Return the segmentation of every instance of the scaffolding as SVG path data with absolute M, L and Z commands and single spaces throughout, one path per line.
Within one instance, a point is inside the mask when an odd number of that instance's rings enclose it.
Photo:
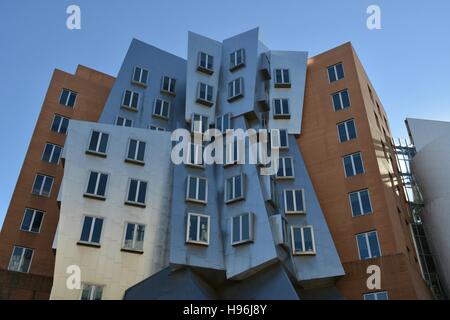
M 422 275 L 433 294 L 435 299 L 446 299 L 446 295 L 441 285 L 437 271 L 435 261 L 428 244 L 423 224 L 422 217 L 424 213 L 424 201 L 418 185 L 414 177 L 411 167 L 412 160 L 416 153 L 415 146 L 407 140 L 398 139 L 397 141 L 393 141 L 394 152 L 395 152 L 400 175 L 406 199 L 409 205 L 409 212 L 413 221 L 410 225 L 420 263 L 419 263 Z

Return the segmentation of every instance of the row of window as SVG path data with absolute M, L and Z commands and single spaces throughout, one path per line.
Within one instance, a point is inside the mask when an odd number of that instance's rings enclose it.
M 131 82 L 136 85 L 144 87 L 147 87 L 149 71 L 143 68 L 139 67 L 135 67 L 132 78 Z M 168 76 L 162 76 L 161 81 L 160 92 L 163 93 L 167 94 L 172 95 L 172 96 L 176 94 L 175 90 L 176 84 L 176 79 L 173 78 Z

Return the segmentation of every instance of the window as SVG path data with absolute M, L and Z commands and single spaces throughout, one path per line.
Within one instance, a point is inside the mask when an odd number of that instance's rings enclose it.
M 151 130 L 158 131 L 166 131 L 165 128 L 160 127 L 152 125 L 149 125 L 149 129 Z
M 40 231 L 41 226 L 44 214 L 43 212 L 38 210 L 34 209 L 27 208 L 24 213 L 23 219 L 21 225 L 20 230 L 28 232 L 39 233 Z
M 338 63 L 338 64 L 328 67 L 328 71 L 329 81 L 331 83 L 341 79 L 344 78 L 344 72 L 342 63 Z
M 118 116 L 116 119 L 116 123 L 115 123 L 117 126 L 132 127 L 132 121 L 133 120 Z
M 201 203 L 205 203 L 206 205 L 207 201 L 208 191 L 207 192 L 208 187 L 207 178 L 202 177 L 188 176 L 187 181 L 186 197 L 186 201 L 196 202 Z
M 372 213 L 372 208 L 369 193 L 367 189 L 359 191 L 350 193 L 349 196 L 350 203 L 352 210 L 352 214 L 354 217 L 367 214 Z
M 243 97 L 243 78 L 238 78 L 228 83 L 228 101 L 232 101 L 241 97 Z
M 197 102 L 207 106 L 211 106 L 214 104 L 213 101 L 213 87 L 204 83 L 199 83 L 198 85 Z
M 148 70 L 138 67 L 137 66 L 134 70 L 133 79 L 132 78 L 132 83 L 140 85 L 146 87 L 147 83 L 148 75 Z
M 233 71 L 241 67 L 245 66 L 245 49 L 242 48 L 235 51 L 230 54 L 230 66 L 229 70 L 232 71 Z
M 205 245 L 209 245 L 210 218 L 208 215 L 193 213 L 188 213 L 187 223 L 187 227 L 186 242 L 189 243 L 200 244 Z
M 28 273 L 30 268 L 31 262 L 34 252 L 34 250 L 32 249 L 16 246 L 14 246 L 12 255 L 9 263 L 8 270 L 13 271 L 19 272 Z
M 101 300 L 103 291 L 103 286 L 100 286 L 91 284 L 87 284 L 83 283 L 82 285 L 81 300 Z
M 313 226 L 291 226 L 292 248 L 294 255 L 311 255 L 316 253 L 314 237 L 313 230 Z
M 290 78 L 289 69 L 275 69 L 275 88 L 289 88 L 291 87 Z
M 92 131 L 90 141 L 88 148 L 88 153 L 106 156 L 106 152 L 109 136 L 109 134 L 102 132 L 96 131 Z
M 189 146 L 187 158 L 187 164 L 193 166 L 199 167 L 203 167 L 203 148 L 202 144 L 190 143 L 189 142 Z
M 226 179 L 225 184 L 225 203 L 229 203 L 240 200 L 244 199 L 244 176 L 245 175 L 241 174 Z
M 191 131 L 195 133 L 204 133 L 208 128 L 208 117 L 206 116 L 194 113 L 192 116 L 191 125 Z
M 62 148 L 59 146 L 50 143 L 46 143 L 42 157 L 42 160 L 49 163 L 56 164 L 59 162 L 60 156 L 62 152 Z
M 244 143 L 246 143 L 244 141 L 240 140 L 239 141 L 237 136 L 231 136 L 232 140 L 231 142 L 227 141 L 230 139 L 225 139 L 224 149 L 224 153 L 223 153 L 225 158 L 224 161 L 224 165 L 229 165 L 236 164 L 238 163 L 239 155 L 239 142 Z
M 75 104 L 76 100 L 78 94 L 75 92 L 67 89 L 63 89 L 60 98 L 59 103 L 62 105 L 73 108 Z
M 146 144 L 144 141 L 134 140 L 136 139 L 130 139 L 129 142 L 128 146 L 128 150 L 126 160 L 132 162 L 137 162 L 143 164 L 144 160 Z
M 52 177 L 40 174 L 36 174 L 36 175 L 32 190 L 32 194 L 40 196 L 50 197 L 51 189 L 53 184 L 54 178 Z
M 357 137 L 356 128 L 354 119 L 353 119 L 340 123 L 337 125 L 340 143 L 345 142 L 349 140 L 351 140 Z
M 127 223 L 126 225 L 125 232 L 124 236 L 123 249 L 142 252 L 143 250 L 145 227 L 145 225 L 132 223 Z
M 84 244 L 82 243 L 91 244 L 98 246 L 100 245 L 100 241 L 103 223 L 103 219 L 101 218 L 89 216 L 85 216 L 84 219 L 79 243 Z
M 162 79 L 161 90 L 161 92 L 172 95 L 175 95 L 175 91 L 176 79 L 166 76 L 165 75 Z
M 226 133 L 226 130 L 231 129 L 231 113 L 225 113 L 227 114 L 217 116 L 216 121 L 216 129 L 217 129 L 223 133 Z
M 351 177 L 359 174 L 363 174 L 364 172 L 362 157 L 360 152 L 359 152 L 349 155 L 343 157 L 344 170 L 345 170 L 346 177 Z
M 203 52 L 199 52 L 199 54 L 197 70 L 204 72 L 208 74 L 212 74 L 213 72 L 213 56 Z
M 370 232 L 362 233 L 356 235 L 357 243 L 359 254 L 360 259 L 363 260 L 377 257 L 381 256 L 381 253 L 377 233 L 375 230 Z
M 288 214 L 306 213 L 305 202 L 305 197 L 304 190 L 302 189 L 298 189 L 294 190 L 284 190 L 284 197 L 285 213 Z
M 168 101 L 160 99 L 155 99 L 154 104 L 153 116 L 159 117 L 166 120 L 169 119 L 170 104 Z
M 139 97 L 139 93 L 128 90 L 125 90 L 122 101 L 122 107 L 129 110 L 136 111 L 138 110 Z
M 273 99 L 273 106 L 274 104 L 273 114 L 274 118 L 285 119 L 286 119 L 290 118 L 289 105 L 289 100 L 284 98 L 282 99 Z
M 96 198 L 105 199 L 106 188 L 108 179 L 108 174 L 97 172 L 91 171 L 89 177 L 88 184 L 86 189 L 85 196 Z
M 293 158 L 291 157 L 280 157 L 279 160 L 279 166 L 277 174 L 277 178 L 286 178 L 284 179 L 294 178 Z
M 247 243 L 253 241 L 253 219 L 254 215 L 251 213 L 245 213 L 240 215 L 232 217 L 231 226 L 231 233 L 232 237 L 231 241 L 232 245 L 237 245 Z
M 271 129 L 270 135 L 271 147 L 273 148 L 288 149 L 289 145 L 288 140 L 288 133 L 286 129 Z
M 335 112 L 336 111 L 350 107 L 350 103 L 348 91 L 346 88 L 345 90 L 335 93 L 332 96 L 333 104 Z
M 69 123 L 69 119 L 65 117 L 55 114 L 54 117 L 51 128 L 51 131 L 64 134 L 67 132 L 68 125 Z
M 130 179 L 127 196 L 126 204 L 134 205 L 138 206 L 145 207 L 145 202 L 147 186 L 147 182 L 135 179 Z
M 381 292 L 367 293 L 363 295 L 364 300 L 388 300 L 388 295 L 387 291 L 379 291 Z

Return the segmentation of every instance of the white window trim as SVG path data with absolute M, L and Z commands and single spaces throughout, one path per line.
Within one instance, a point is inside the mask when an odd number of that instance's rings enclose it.
M 159 98 L 154 99 L 152 116 L 157 117 L 155 118 L 160 118 L 164 120 L 169 120 L 170 116 L 171 104 L 169 101 Z M 156 106 L 158 101 L 161 101 L 161 112 L 160 114 L 156 113 Z M 166 117 L 163 113 L 164 107 L 166 104 L 167 106 L 167 115 Z
M 283 174 L 282 176 L 278 176 L 278 172 L 277 170 L 276 179 L 295 179 L 294 158 L 293 160 L 293 157 L 288 156 L 290 157 L 280 157 L 279 160 L 281 160 L 283 163 Z M 291 163 L 292 172 L 292 176 L 286 176 L 286 163 L 287 159 L 289 159 Z
M 146 207 L 147 195 L 149 188 L 149 186 L 148 181 L 137 179 L 139 178 L 129 178 L 128 181 L 125 197 L 125 204 L 135 206 L 142 207 Z M 135 195 L 134 200 L 128 200 L 128 198 L 130 190 L 131 182 L 132 180 L 136 180 L 138 182 Z M 146 183 L 145 201 L 144 203 L 136 201 L 138 200 L 138 199 L 141 186 L 142 183 Z
M 175 85 L 176 87 L 176 79 L 169 76 L 162 76 L 161 85 L 161 87 L 160 92 L 174 96 L 176 93 L 175 88 L 174 86 L 174 92 L 170 91 L 170 86 L 171 88 L 172 81 L 175 81 Z M 168 84 L 168 90 L 164 89 L 164 82 L 165 78 L 167 78 L 169 79 Z
M 288 98 L 274 98 L 272 101 L 273 105 L 273 109 L 272 107 L 273 113 L 273 117 L 276 119 L 288 119 L 291 117 L 290 108 L 290 99 Z M 280 103 L 280 109 L 281 113 L 277 113 L 276 111 L 275 104 L 279 99 Z M 287 113 L 283 113 L 283 102 L 284 100 L 287 101 L 287 107 L 288 111 Z
M 33 195 L 45 197 L 51 198 L 51 193 L 53 186 L 55 178 L 51 176 L 48 176 L 44 174 L 38 173 L 36 173 L 32 187 L 31 194 Z M 35 182 L 36 184 L 37 176 L 39 175 L 44 177 L 44 178 L 38 194 L 34 193 L 33 193 Z M 52 179 L 52 183 L 51 183 L 49 192 L 48 196 L 42 194 L 45 183 L 47 179 Z
M 274 80 L 274 87 L 277 88 L 290 88 L 291 86 L 291 76 L 290 69 L 288 68 L 276 68 L 274 72 L 275 73 Z M 277 78 L 276 75 L 278 70 L 282 71 L 281 72 L 281 82 L 277 82 Z M 284 71 L 287 70 L 289 79 L 289 82 L 286 82 L 284 78 Z
M 142 249 L 137 249 L 136 246 L 137 233 L 137 229 L 140 225 L 144 227 L 144 237 L 145 239 L 145 233 L 147 228 L 145 224 L 135 222 L 125 221 L 125 225 L 123 237 L 122 242 L 122 249 L 128 251 L 140 252 L 144 252 L 144 240 L 143 241 L 143 245 Z M 125 244 L 126 238 L 126 232 L 129 224 L 130 224 L 134 225 L 133 232 L 132 248 L 126 246 Z
M 140 94 L 137 92 L 130 90 L 126 89 L 123 93 L 121 107 L 127 110 L 133 111 L 136 112 L 139 110 Z M 126 105 L 125 103 L 125 99 L 126 93 L 128 90 L 131 94 L 130 101 L 130 105 Z M 137 104 L 136 108 L 135 108 L 131 106 L 134 96 L 135 95 L 137 95 Z
M 34 252 L 35 250 L 31 248 L 19 246 L 13 246 L 13 248 L 8 266 L 8 270 L 10 271 L 24 273 L 29 273 L 32 263 L 34 255 Z M 31 250 L 32 252 L 31 259 L 30 257 L 30 262 L 28 266 L 27 271 L 15 270 L 10 269 L 11 263 L 14 256 L 15 247 L 16 248 L 22 248 L 22 251 L 21 256 L 19 262 L 19 270 L 23 262 L 23 261 L 26 249 L 27 250 Z
M 156 131 L 166 131 L 166 129 L 165 128 L 153 125 L 148 125 L 148 129 Z
M 101 288 L 102 290 L 102 294 L 101 301 L 103 298 L 104 288 L 106 287 L 105 285 L 101 285 L 90 283 L 82 282 L 82 284 L 80 292 L 79 300 L 81 300 L 83 291 L 84 291 L 85 286 L 89 286 L 94 287 L 94 290 L 91 290 L 89 300 L 92 301 L 98 288 Z
M 233 136 L 233 142 L 231 143 L 227 143 L 226 140 L 228 139 L 224 139 L 224 149 L 225 161 L 223 165 L 225 167 L 226 167 L 238 164 L 239 161 L 241 157 L 239 143 L 243 143 L 245 149 L 245 139 L 244 141 L 240 140 L 238 136 Z
M 330 84 L 343 79 L 345 78 L 345 73 L 344 69 L 343 64 L 344 63 L 340 62 L 338 63 L 337 63 L 328 67 L 327 68 L 327 73 L 328 79 Z M 340 63 L 342 65 L 342 69 L 344 76 L 340 79 L 338 79 L 337 68 L 337 67 Z M 331 68 L 333 68 L 333 72 L 335 76 L 336 80 L 335 81 L 331 81 L 330 76 L 328 70 Z
M 344 173 L 347 179 L 358 175 L 365 174 L 365 170 L 364 163 L 362 156 L 362 153 L 359 151 L 354 153 L 346 155 L 342 157 L 342 161 L 344 169 Z M 358 154 L 360 155 L 363 172 L 359 173 L 356 172 L 356 168 L 355 164 L 354 155 L 356 155 Z M 348 175 L 346 170 L 345 163 L 345 158 L 348 158 L 346 157 L 350 157 L 352 166 L 352 171 L 353 175 Z
M 210 58 L 212 58 L 212 64 L 214 64 L 214 63 L 214 59 L 213 55 L 207 53 L 202 51 L 200 51 L 198 55 L 198 59 L 197 70 L 205 72 L 209 74 L 212 74 L 214 71 L 214 65 L 213 66 L 212 68 L 208 68 L 208 65 L 210 61 Z M 201 65 L 201 55 L 203 54 L 205 55 L 205 59 L 206 65 L 204 66 Z
M 204 245 L 208 246 L 210 242 L 210 236 L 211 232 L 210 227 L 210 216 L 208 215 L 192 212 L 188 212 L 186 228 L 186 243 Z M 206 217 L 208 222 L 207 227 L 207 242 L 196 240 L 190 240 L 189 237 L 190 226 L 191 220 L 190 221 L 191 216 L 197 216 L 198 218 L 197 230 L 196 235 L 197 239 L 201 238 L 200 237 L 200 218 L 204 217 L 205 219 Z
M 99 247 L 101 246 L 103 230 L 105 225 L 105 219 L 106 218 L 97 216 L 89 215 L 83 215 L 83 217 L 81 225 L 81 230 L 78 242 L 80 244 L 86 244 Z M 82 240 L 81 241 L 81 237 L 86 217 L 88 217 L 92 218 L 92 221 L 89 232 L 88 241 Z M 93 242 L 92 239 L 95 224 L 97 220 L 102 220 L 102 229 L 101 227 L 100 233 L 99 242 Z
M 379 258 L 377 257 L 373 257 L 372 250 L 372 249 L 369 242 L 368 235 L 369 233 L 373 233 L 374 232 L 376 235 L 377 243 L 380 254 L 379 257 L 383 256 L 382 255 L 382 252 L 379 240 L 378 233 L 376 230 L 372 230 L 372 231 L 369 231 L 356 234 L 355 238 L 356 240 L 358 251 L 359 260 L 366 260 L 374 258 Z M 364 235 L 366 243 L 367 249 L 368 249 L 369 257 L 365 259 L 362 258 L 361 255 L 360 247 L 359 246 L 358 235 Z
M 222 134 L 225 134 L 227 129 L 231 129 L 232 128 L 231 123 L 231 114 L 232 113 L 228 112 L 227 113 L 219 115 L 216 118 L 216 129 L 218 129 L 218 124 L 219 122 L 221 126 L 221 130 Z M 227 118 L 228 118 L 228 128 L 225 130 L 223 130 L 224 126 L 224 119 Z
M 140 164 L 145 164 L 146 153 L 147 151 L 146 141 L 140 140 L 136 138 L 129 138 L 127 144 L 126 152 L 125 157 L 125 161 L 128 162 Z M 129 158 L 129 151 L 131 144 L 131 140 L 135 140 L 137 142 L 136 147 L 134 154 L 134 158 Z M 144 148 L 145 148 L 143 157 L 145 158 L 143 160 L 137 159 L 138 154 L 141 146 L 141 143 L 144 144 Z
M 245 200 L 245 174 L 241 173 L 242 174 L 235 175 L 225 179 L 224 200 L 225 204 L 227 204 L 241 200 Z M 241 192 L 242 194 L 238 197 L 236 197 L 236 178 L 240 176 L 241 178 Z M 233 198 L 227 199 L 227 183 L 229 179 L 232 179 L 232 194 Z
M 230 63 L 231 61 L 231 56 L 232 56 L 234 61 L 233 62 L 234 66 L 230 64 L 229 70 L 232 71 L 233 71 L 245 66 L 246 63 L 245 50 L 244 48 L 240 48 L 230 53 Z M 238 51 L 241 51 L 241 55 L 242 59 L 240 63 L 238 63 Z
M 291 233 L 292 249 L 292 253 L 294 256 L 297 255 L 316 255 L 316 249 L 314 233 L 314 229 L 312 225 L 295 225 L 291 226 Z M 294 229 L 300 229 L 301 233 L 301 241 L 303 249 L 305 248 L 304 231 L 302 231 L 306 228 L 310 228 L 311 230 L 311 236 L 313 248 L 313 251 L 305 252 L 307 251 L 296 251 L 294 233 Z
M 283 191 L 284 197 L 284 201 L 285 213 L 288 214 L 306 214 L 307 211 L 306 206 L 305 195 L 305 191 L 302 187 L 302 189 L 286 189 Z M 288 210 L 287 199 L 287 192 L 291 192 L 295 193 L 297 191 L 301 191 L 302 195 L 303 205 L 303 210 L 297 210 L 299 209 L 297 205 L 296 200 L 295 194 L 293 194 L 293 202 L 295 210 L 291 211 Z
M 59 164 L 61 156 L 64 148 L 56 144 L 48 142 L 46 142 L 42 153 L 41 160 L 50 164 Z M 50 156 L 48 160 L 44 160 L 45 151 L 48 144 L 52 146 L 52 149 L 50 153 Z M 56 147 L 60 148 L 60 154 L 57 160 L 57 162 L 51 162 L 52 159 L 55 152 Z
M 231 217 L 231 235 L 230 237 L 232 246 L 236 246 L 239 245 L 253 242 L 254 238 L 254 214 L 251 212 L 247 212 Z M 249 239 L 247 239 L 243 240 L 243 228 L 242 224 L 243 216 L 245 216 L 248 215 L 249 219 Z M 234 230 L 234 220 L 235 218 L 239 218 L 239 238 L 238 242 L 233 240 Z
M 191 132 L 195 134 L 203 134 L 203 131 L 204 121 L 206 121 L 206 130 L 204 131 L 208 130 L 209 121 L 209 117 L 201 114 L 196 113 L 192 113 L 191 118 Z M 194 127 L 195 122 L 201 123 L 200 124 L 200 128 L 198 128 L 202 131 L 194 131 L 195 128 Z M 199 116 L 200 118 L 200 120 L 195 121 L 194 118 L 195 116 Z
M 116 119 L 115 124 L 116 126 L 127 127 L 132 127 L 133 125 L 133 120 L 125 117 L 119 116 L 117 116 Z M 122 125 L 119 125 L 118 122 L 119 118 L 123 119 L 123 121 L 124 121 Z M 125 125 L 127 121 L 130 121 L 130 126 L 127 126 Z
M 203 145 L 201 144 L 197 144 L 193 142 L 190 142 L 189 145 L 187 152 L 186 165 L 193 167 L 201 168 L 205 168 L 205 164 L 203 160 Z M 194 163 L 191 163 L 191 158 L 192 146 L 194 146 Z
M 271 144 L 271 148 L 277 148 L 281 150 L 285 150 L 289 149 L 289 134 L 287 129 L 270 129 L 270 134 L 271 140 L 270 138 Z M 286 138 L 286 144 L 285 146 L 281 146 L 281 138 L 283 130 L 285 132 Z M 274 139 L 274 137 L 276 138 L 278 139 Z M 275 135 L 274 133 L 275 131 Z
M 230 82 L 232 85 L 232 91 L 233 95 L 232 96 L 228 96 L 227 99 L 230 102 L 238 98 L 243 97 L 244 94 L 243 89 L 243 78 L 241 77 L 239 77 L 235 79 L 230 81 L 228 84 L 227 89 L 228 90 Z M 237 95 L 236 90 L 237 86 L 236 83 L 239 82 L 239 92 Z
M 102 200 L 106 199 L 107 191 L 108 193 L 109 180 L 110 176 L 108 173 L 104 172 L 90 170 L 88 176 L 87 182 L 84 190 L 85 190 L 84 196 L 91 198 L 101 199 Z M 105 189 L 105 195 L 103 196 L 97 194 L 99 186 L 100 180 L 100 178 L 102 174 L 107 176 L 107 179 Z M 89 193 L 88 191 L 89 181 L 92 173 L 97 173 L 97 178 L 94 191 L 96 193 Z
M 340 143 L 343 143 L 357 138 L 358 136 L 355 119 L 353 118 L 339 123 L 336 126 Z M 352 120 L 355 130 L 355 138 L 350 139 L 350 136 L 348 126 L 348 122 L 352 122 Z M 346 134 L 346 140 L 344 141 L 342 141 L 340 136 L 339 125 L 344 125 L 345 130 Z
M 148 78 L 149 72 L 148 70 L 139 66 L 136 66 L 134 69 L 132 78 L 131 82 L 136 85 L 144 87 L 147 87 Z M 142 78 L 143 76 L 144 70 L 147 71 L 147 80 L 146 82 L 142 82 Z M 139 78 L 139 80 L 134 80 L 134 77 L 136 73 L 137 69 L 140 69 Z
M 207 204 L 208 200 L 208 179 L 205 177 L 194 176 L 192 175 L 188 175 L 187 179 L 186 190 L 186 201 L 192 202 L 196 203 Z M 199 193 L 199 188 L 200 180 L 205 180 L 205 200 L 202 200 L 198 199 Z M 196 193 L 196 198 L 191 198 L 189 197 L 190 191 L 190 179 L 196 179 Z
M 21 231 L 33 233 L 37 234 L 40 233 L 44 219 L 46 213 L 44 211 L 32 208 L 30 208 L 26 207 L 24 212 L 21 223 L 19 228 Z M 27 210 L 33 210 L 33 215 L 29 226 L 30 230 L 23 229 L 22 226 L 24 222 L 25 218 L 25 213 L 26 215 Z M 41 225 L 40 223 L 39 230 L 37 231 L 32 231 L 31 229 L 33 225 L 36 216 L 36 212 L 41 212 L 42 214 Z
M 389 300 L 389 296 L 388 291 L 384 290 L 386 291 L 380 291 L 365 293 L 363 295 L 363 299 L 367 301 L 366 296 L 373 295 L 374 295 L 375 298 L 374 301 L 382 301 L 380 300 L 379 300 L 377 295 L 381 293 L 382 293 L 386 294 L 387 300 Z
M 370 194 L 369 189 L 361 189 L 361 190 L 350 192 L 348 195 L 349 202 L 352 214 L 352 217 L 358 217 L 373 214 L 373 208 Z M 361 194 L 362 191 L 366 191 L 368 192 L 368 196 L 369 202 L 371 209 L 371 211 L 367 213 L 364 213 L 362 201 Z M 361 214 L 359 215 L 355 215 L 353 211 L 353 208 L 351 200 L 351 194 L 354 194 L 355 192 L 358 196 L 358 201 L 361 212 Z
M 351 107 L 352 106 L 350 98 L 350 94 L 348 93 L 348 89 L 343 89 L 343 90 L 336 92 L 332 94 L 331 95 L 332 102 L 333 108 L 334 111 L 337 112 L 341 110 L 343 110 Z M 342 106 L 344 105 L 342 95 L 343 92 L 347 92 L 348 99 L 349 101 L 349 106 L 347 107 Z M 333 97 L 337 94 L 339 95 L 340 107 L 339 109 L 336 109 L 336 106 L 334 105 L 334 101 Z
M 210 106 L 212 106 L 214 103 L 214 87 L 210 85 L 203 82 L 199 82 L 198 84 L 197 91 L 197 102 L 203 104 Z M 204 85 L 205 87 L 205 97 L 201 97 L 201 86 Z M 208 94 L 210 90 L 211 92 L 211 100 L 208 100 Z
M 70 91 L 69 92 L 69 93 L 66 100 L 63 104 L 59 103 L 62 105 L 69 108 L 75 108 L 76 103 L 77 102 L 78 94 L 78 93 L 69 89 L 65 88 L 64 87 L 61 91 L 59 101 L 60 103 L 64 90 Z M 75 98 L 73 106 L 69 106 L 68 103 L 72 94 L 76 95 L 75 96 Z
M 106 157 L 108 152 L 109 146 L 109 142 L 111 135 L 107 132 L 105 132 L 97 130 L 91 130 L 87 146 L 86 151 L 87 154 L 103 156 Z M 98 140 L 94 150 L 89 149 L 92 138 L 92 136 L 94 132 L 98 132 L 99 134 Z M 99 148 L 101 143 L 102 138 L 104 134 L 108 135 L 105 152 L 98 151 Z
M 67 134 L 67 131 L 68 127 L 66 128 L 66 132 L 60 132 L 61 130 L 62 124 L 64 119 L 68 119 L 66 120 L 70 121 L 70 118 L 63 116 L 59 114 L 55 113 L 53 116 L 53 120 L 50 127 L 50 131 L 59 134 Z M 55 119 L 57 116 L 61 118 L 61 120 L 58 126 L 58 127 L 57 131 L 53 131 L 52 129 Z

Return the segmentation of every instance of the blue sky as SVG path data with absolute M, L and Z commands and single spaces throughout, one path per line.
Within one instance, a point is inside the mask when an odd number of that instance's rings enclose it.
M 132 37 L 137 38 L 185 58 L 187 49 L 187 31 L 193 31 L 218 40 L 224 39 L 257 26 L 261 27 L 262 39 L 271 49 L 290 50 L 305 50 L 314 55 L 348 41 L 352 42 L 387 112 L 394 136 L 402 138 L 407 136 L 403 121 L 405 116 L 450 121 L 450 0 L 423 1 L 391 0 L 316 0 L 312 1 L 294 0 L 174 0 L 168 1 L 156 0 L 50 0 L 28 1 L 2 1 L 0 8 L 0 110 L 3 123 L 0 127 L 0 145 L 3 155 L 0 159 L 0 224 L 6 211 L 54 68 L 74 72 L 78 63 L 116 76 Z M 81 7 L 82 29 L 70 31 L 66 27 L 66 9 L 71 3 Z M 366 9 L 371 3 L 381 7 L 382 29 L 370 31 L 366 27 Z

